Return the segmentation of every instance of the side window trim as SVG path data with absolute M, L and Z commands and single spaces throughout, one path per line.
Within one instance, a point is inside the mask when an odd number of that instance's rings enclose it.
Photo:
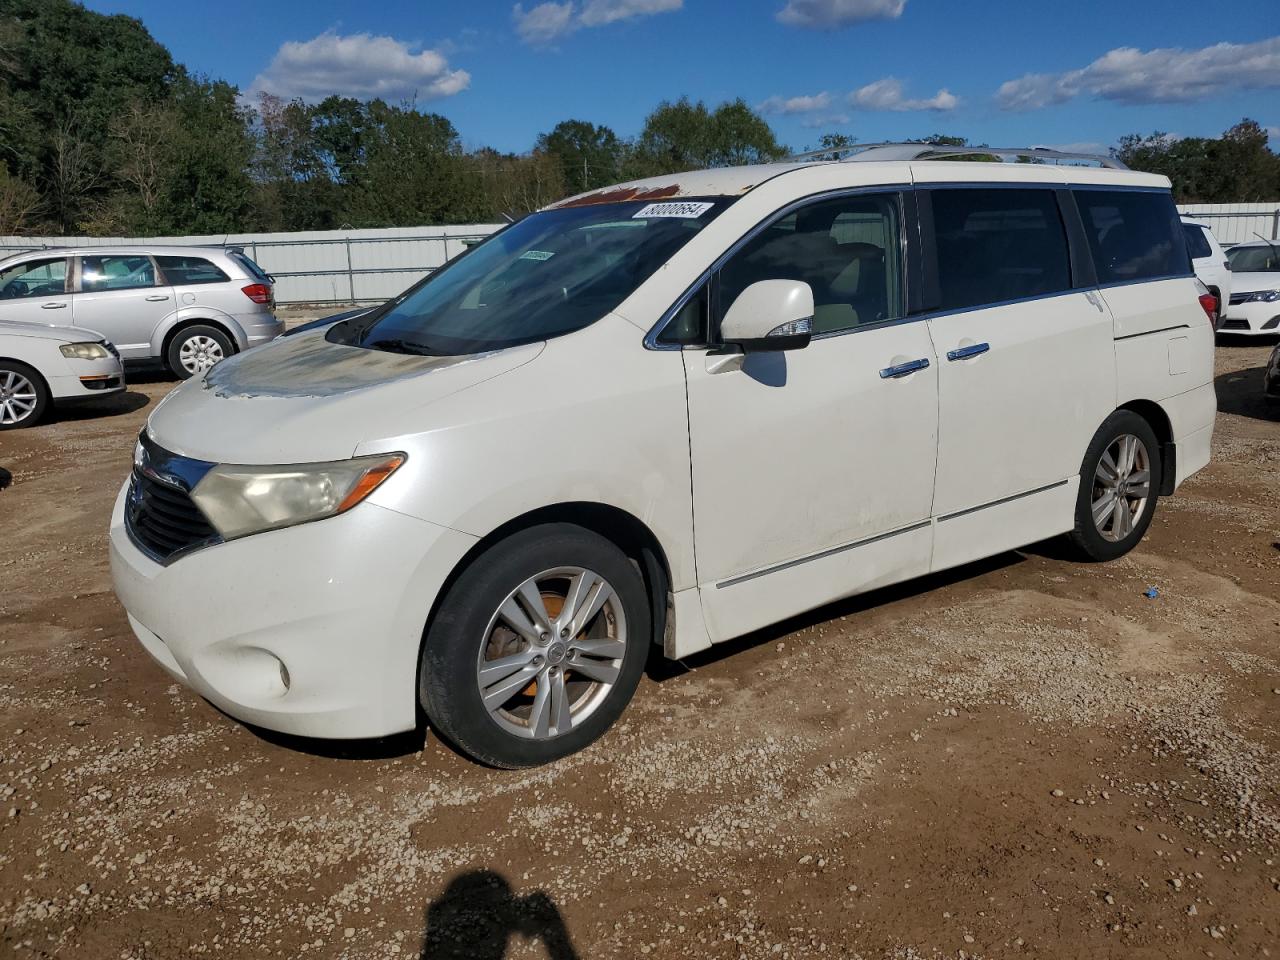
M 703 284 L 709 284 L 707 327 L 714 324 L 719 312 L 718 275 L 724 264 L 757 236 L 774 224 L 800 209 L 818 203 L 849 197 L 890 194 L 898 197 L 900 252 L 904 266 L 903 275 L 905 316 L 819 336 L 818 339 L 908 322 L 919 318 L 911 314 L 912 288 L 910 234 L 915 232 L 907 214 L 908 206 L 907 196 L 916 193 L 916 188 L 906 182 L 825 191 L 794 200 L 761 219 L 716 258 L 712 264 L 665 312 L 644 338 L 644 347 L 653 350 L 709 349 L 716 341 L 716 331 L 708 330 L 707 343 L 687 344 L 658 343 L 657 339 L 689 299 L 699 291 Z M 910 205 L 914 211 L 914 199 Z
M 1097 287 L 1097 278 L 1096 269 L 1074 193 L 1070 189 L 1063 187 L 1056 191 L 1060 214 L 1067 233 L 1072 289 L 1092 289 Z

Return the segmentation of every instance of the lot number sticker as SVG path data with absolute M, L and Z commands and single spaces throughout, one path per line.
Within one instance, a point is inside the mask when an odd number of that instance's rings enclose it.
M 713 206 L 713 202 L 661 202 L 648 204 L 633 215 L 633 219 L 662 218 L 674 218 L 695 219 L 699 217 Z
M 544 261 L 551 259 L 554 255 L 554 252 L 534 250 L 529 250 L 520 255 L 519 259 L 525 260 Z

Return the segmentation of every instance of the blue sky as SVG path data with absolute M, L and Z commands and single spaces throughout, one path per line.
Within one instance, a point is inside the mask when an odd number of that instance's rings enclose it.
M 397 101 L 416 94 L 420 106 L 449 116 L 467 144 L 521 152 L 560 119 L 577 118 L 610 125 L 622 136 L 634 135 L 657 102 L 686 95 L 713 104 L 740 96 L 766 112 L 780 139 L 797 150 L 815 143 L 821 133 L 837 130 L 867 141 L 949 133 L 996 145 L 1109 145 L 1125 133 L 1159 130 L 1177 135 L 1216 135 L 1245 115 L 1272 129 L 1272 149 L 1280 149 L 1280 11 L 1275 0 L 1233 0 L 1228 9 L 1184 0 L 1154 3 L 1078 0 L 1064 4 L 939 0 L 585 0 L 453 3 L 389 0 L 359 6 L 330 0 L 222 0 L 206 14 L 172 0 L 90 0 L 90 9 L 135 16 L 190 69 L 228 80 L 241 88 L 316 99 L 329 92 Z

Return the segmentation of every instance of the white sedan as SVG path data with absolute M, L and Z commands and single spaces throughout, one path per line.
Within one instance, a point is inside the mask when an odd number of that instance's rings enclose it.
M 1231 248 L 1227 255 L 1232 270 L 1233 288 L 1226 311 L 1226 317 L 1217 329 L 1222 332 L 1242 334 L 1263 335 L 1280 333 L 1280 241 L 1268 241 L 1262 240 L 1240 244 Z
M 125 390 L 125 377 L 117 349 L 99 334 L 75 327 L 55 327 L 19 322 L 0 322 L 0 431 L 31 426 L 40 420 L 50 405 L 97 397 Z

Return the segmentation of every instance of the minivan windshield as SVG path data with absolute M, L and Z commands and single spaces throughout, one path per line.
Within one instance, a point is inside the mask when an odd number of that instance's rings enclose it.
M 587 327 L 611 311 L 727 206 L 729 200 L 719 199 L 608 203 L 555 209 L 530 215 L 479 244 L 380 311 L 333 327 L 326 336 L 332 341 L 395 352 L 434 355 L 472 354 L 551 338 Z
M 1227 255 L 1232 271 L 1237 273 L 1260 272 L 1280 272 L 1280 243 L 1273 245 L 1240 246 L 1229 251 Z

